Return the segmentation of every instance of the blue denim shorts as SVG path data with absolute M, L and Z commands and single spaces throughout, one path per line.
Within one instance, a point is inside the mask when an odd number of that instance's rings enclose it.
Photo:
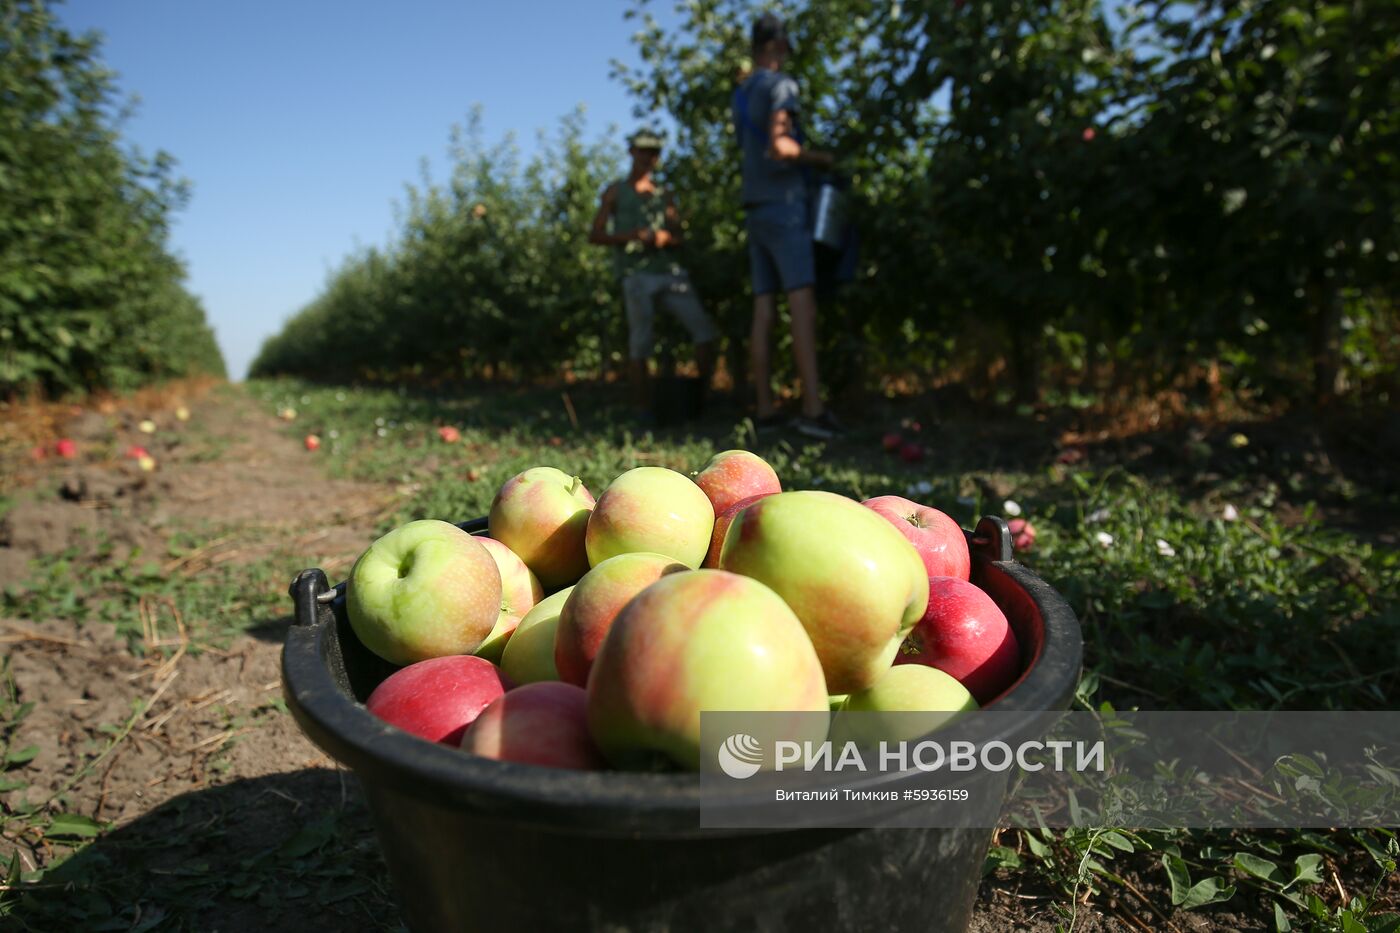
M 746 220 L 753 295 L 758 296 L 784 291 L 789 292 L 815 284 L 814 253 L 806 200 L 792 202 L 780 201 L 764 202 L 748 208 Z

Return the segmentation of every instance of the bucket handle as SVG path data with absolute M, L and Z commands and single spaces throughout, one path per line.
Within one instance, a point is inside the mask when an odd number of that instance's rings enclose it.
M 996 515 L 984 515 L 979 520 L 969 540 L 970 549 L 975 557 L 996 562 L 1010 562 L 1013 558 L 1013 540 L 1005 520 Z

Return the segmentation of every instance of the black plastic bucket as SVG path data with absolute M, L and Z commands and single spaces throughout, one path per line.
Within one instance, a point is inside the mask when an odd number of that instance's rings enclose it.
M 414 932 L 531 930 L 681 931 L 874 929 L 962 932 L 968 924 L 990 838 L 990 830 L 888 828 L 730 831 L 700 829 L 698 775 L 568 771 L 497 762 L 424 741 L 374 718 L 361 703 L 393 668 L 360 646 L 346 619 L 342 584 L 332 590 L 322 570 L 299 573 L 291 588 L 296 619 L 283 651 L 283 676 L 287 705 L 312 741 L 359 776 L 407 924 Z M 969 537 L 973 552 L 972 578 L 1005 612 L 1022 646 L 1023 674 L 995 703 L 997 710 L 1039 712 L 1066 709 L 1074 693 L 1083 652 L 1079 624 L 1064 599 L 1011 557 L 1010 537 L 1002 519 L 986 516 Z M 485 531 L 484 518 L 460 524 L 467 531 Z

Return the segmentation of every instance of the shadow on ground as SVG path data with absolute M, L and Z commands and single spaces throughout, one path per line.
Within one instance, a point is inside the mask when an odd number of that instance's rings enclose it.
M 117 930 L 286 931 L 290 933 L 403 929 L 357 781 L 344 770 L 308 769 L 234 782 L 181 795 L 99 839 L 44 875 L 41 882 L 17 895 L 10 919 L 31 930 Z

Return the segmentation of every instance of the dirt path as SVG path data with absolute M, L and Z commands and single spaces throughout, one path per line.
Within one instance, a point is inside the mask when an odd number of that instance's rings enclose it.
M 316 889 L 288 877 L 286 860 L 306 859 L 294 831 L 308 819 L 336 832 L 347 819 L 358 823 L 344 777 L 299 731 L 282 704 L 278 664 L 287 619 L 277 617 L 287 582 L 301 566 L 324 566 L 334 577 L 365 545 L 393 495 L 387 488 L 326 479 L 321 465 L 239 390 L 222 388 L 194 403 L 188 423 L 167 412 L 85 413 L 67 426 L 79 445 L 78 461 L 37 464 L 16 481 L 21 488 L 0 525 L 0 588 L 9 588 L 6 609 L 30 607 L 25 620 L 0 617 L 0 643 L 13 689 L 5 710 L 6 785 L 23 783 L 3 794 L 7 817 L 0 855 L 30 872 L 52 866 L 75 848 L 88 819 L 111 829 L 43 880 L 97 886 L 101 913 L 179 923 L 203 929 L 346 929 L 344 916 L 321 927 L 301 909 L 280 926 L 272 902 L 314 896 Z M 167 885 L 147 886 L 150 904 L 109 891 L 109 866 L 141 850 L 146 868 L 184 881 L 174 916 Z M 78 921 L 75 898 L 31 897 L 18 916 Z M 154 472 L 108 454 L 141 442 L 159 463 Z M 178 871 L 193 863 L 224 876 L 212 886 Z M 275 856 L 262 873 L 249 868 L 271 848 Z M 159 425 L 149 436 L 134 428 L 148 415 Z M 372 887 L 338 899 L 353 906 Z M 141 583 L 152 559 L 157 567 L 151 585 Z M 80 624 L 73 615 L 113 618 Z M 124 566 L 137 583 L 112 572 Z M 337 823 L 313 821 L 334 811 Z M 46 567 L 67 566 L 45 580 Z M 221 882 L 242 875 L 242 887 Z

